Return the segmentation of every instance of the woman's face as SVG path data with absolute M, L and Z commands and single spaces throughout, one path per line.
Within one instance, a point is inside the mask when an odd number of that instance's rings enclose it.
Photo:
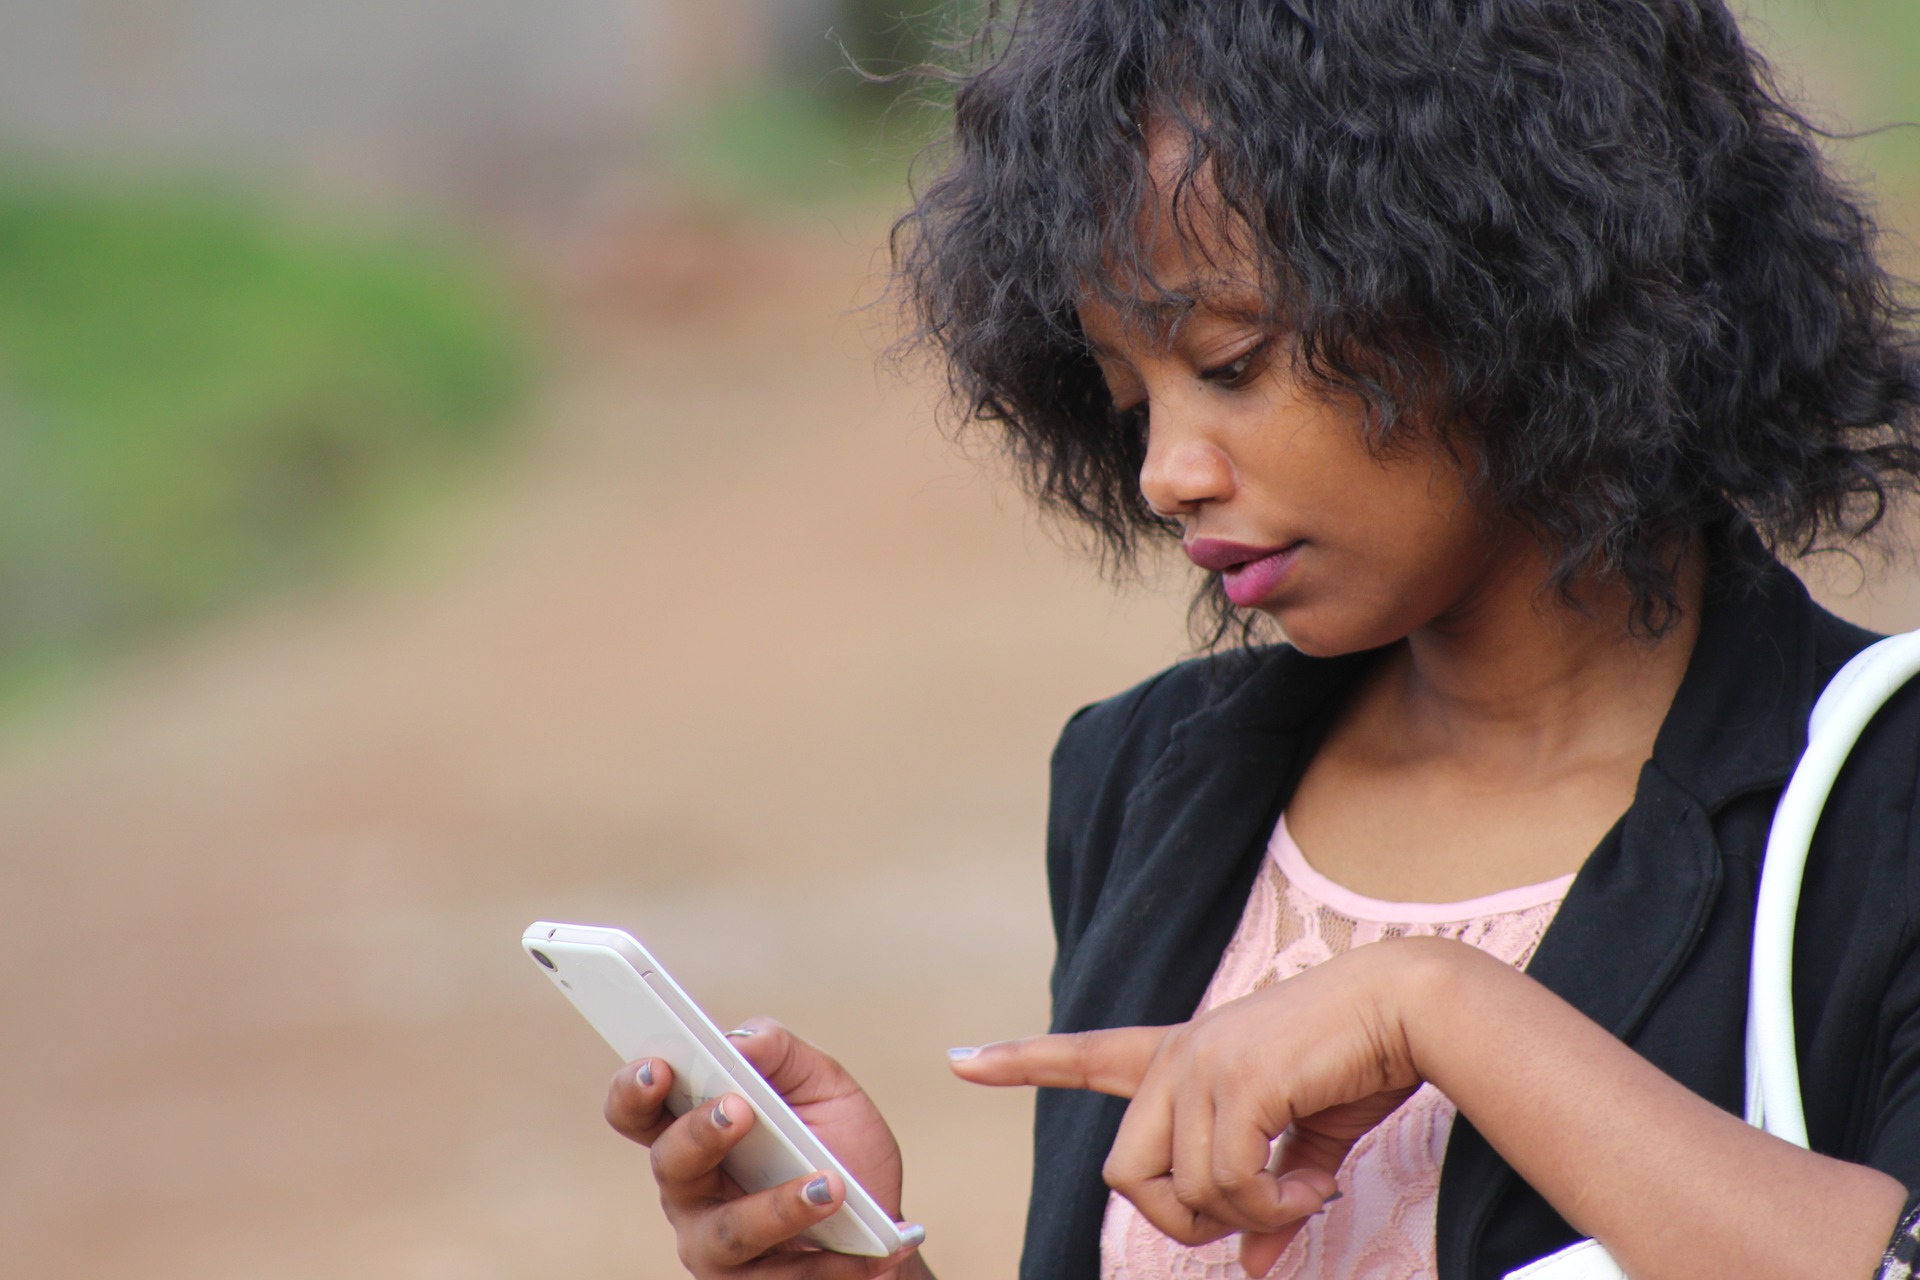
M 1254 318 L 1266 309 L 1256 288 L 1235 288 L 1235 254 L 1225 244 L 1189 244 L 1169 230 L 1152 240 L 1154 275 L 1168 289 L 1210 299 L 1159 333 L 1148 333 L 1109 305 L 1090 299 L 1080 307 L 1080 319 L 1118 410 L 1139 409 L 1149 438 L 1140 486 L 1152 509 L 1179 522 L 1187 554 L 1205 569 L 1220 570 L 1233 602 L 1272 615 L 1294 645 L 1313 655 L 1348 653 L 1391 643 L 1423 628 L 1463 623 L 1490 597 L 1537 590 L 1538 547 L 1509 523 L 1488 517 L 1471 499 L 1459 464 L 1439 445 L 1421 440 L 1379 458 L 1363 443 L 1361 406 L 1310 387 L 1297 371 L 1288 334 Z

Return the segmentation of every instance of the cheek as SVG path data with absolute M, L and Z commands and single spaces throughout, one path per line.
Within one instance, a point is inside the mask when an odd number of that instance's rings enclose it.
M 1341 492 L 1329 494 L 1323 541 L 1295 600 L 1283 603 L 1274 615 L 1292 644 L 1319 657 L 1390 645 L 1440 617 L 1469 595 L 1496 552 L 1488 521 L 1467 500 L 1450 463 L 1445 473 L 1374 464 L 1367 478 L 1355 473 Z
M 1486 522 L 1457 486 L 1437 481 L 1407 486 L 1375 514 L 1369 539 L 1385 573 L 1398 578 L 1443 583 L 1473 571 L 1486 555 L 1489 541 Z
M 1467 495 L 1465 483 L 1452 459 L 1436 451 L 1380 459 L 1367 452 L 1357 439 L 1322 440 L 1316 454 L 1301 470 L 1301 479 L 1311 485 L 1321 527 L 1330 548 L 1366 558 L 1382 570 L 1398 565 L 1415 574 L 1429 572 L 1481 537 L 1484 524 Z

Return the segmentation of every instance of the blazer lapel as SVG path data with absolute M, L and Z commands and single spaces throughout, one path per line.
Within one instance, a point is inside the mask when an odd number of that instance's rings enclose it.
M 1127 801 L 1124 822 L 1096 919 L 1082 938 L 1056 995 L 1052 1030 L 1062 1032 L 1118 1026 L 1173 1024 L 1191 1017 L 1242 914 L 1275 821 L 1317 743 L 1325 717 L 1369 657 L 1317 660 L 1284 649 L 1268 655 L 1224 696 L 1175 726 L 1161 760 Z M 1098 1238 L 1108 1194 L 1098 1175 L 1114 1139 L 1126 1102 L 1092 1093 L 1045 1090 L 1036 1115 L 1036 1184 L 1058 1187 L 1045 1224 L 1029 1223 L 1029 1246 L 1021 1274 L 1031 1280 L 1098 1274 Z
M 1798 580 L 1752 546 L 1720 563 L 1709 582 L 1700 638 L 1624 819 L 1582 867 L 1528 968 L 1529 974 L 1621 1039 L 1630 1042 L 1692 955 L 1723 888 L 1723 854 L 1712 819 L 1734 797 L 1783 785 L 1804 746 L 1806 718 L 1825 676 L 1814 659 L 1813 608 Z M 1490 1221 L 1505 1196 L 1520 1194 L 1539 1200 L 1464 1117 L 1455 1122 L 1443 1166 L 1436 1230 L 1438 1273 L 1445 1278 L 1498 1275 L 1574 1239 L 1574 1233 L 1542 1201 L 1497 1242 L 1489 1237 Z M 1728 992 L 1744 1009 L 1744 988 Z
M 1078 944 L 1073 966 L 1057 995 L 1056 1022 L 1075 1024 L 1063 1029 L 1176 1022 L 1190 1018 L 1245 907 L 1269 834 L 1322 732 L 1323 720 L 1370 656 L 1321 661 L 1280 650 L 1220 699 L 1176 725 L 1160 761 L 1127 801 L 1120 837 L 1096 920 Z

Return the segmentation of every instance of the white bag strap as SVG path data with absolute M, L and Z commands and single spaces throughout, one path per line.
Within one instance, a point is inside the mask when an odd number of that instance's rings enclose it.
M 1863 650 L 1842 668 L 1818 699 L 1810 720 L 1808 745 L 1779 801 L 1768 841 L 1758 896 L 1750 971 L 1746 1111 L 1749 1122 L 1801 1147 L 1808 1146 L 1798 1074 L 1792 1001 L 1792 953 L 1797 909 L 1809 846 L 1831 788 L 1856 741 L 1884 704 L 1920 670 L 1920 630 L 1889 637 Z

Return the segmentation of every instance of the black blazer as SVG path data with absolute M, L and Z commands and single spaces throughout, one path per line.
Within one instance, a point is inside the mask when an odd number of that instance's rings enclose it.
M 1811 704 L 1837 668 L 1875 637 L 1817 607 L 1792 575 L 1751 547 L 1712 570 L 1697 648 L 1623 820 L 1581 867 L 1528 972 L 1700 1095 L 1736 1113 L 1743 1107 L 1746 980 L 1759 865 L 1776 798 L 1803 747 Z M 1371 655 L 1317 659 L 1282 647 L 1185 663 L 1073 717 L 1054 752 L 1048 860 L 1058 952 L 1052 980 L 1055 1031 L 1180 1022 L 1191 1016 L 1241 915 L 1271 832 L 1330 719 Z M 1808 1126 L 1814 1149 L 1878 1168 L 1920 1190 L 1920 820 L 1920 682 L 1900 693 L 1863 736 L 1834 791 L 1809 861 L 1798 924 L 1794 992 Z M 1091 1093 L 1041 1090 L 1037 1101 L 1035 1171 L 1022 1280 L 1094 1280 L 1099 1271 L 1099 1230 L 1108 1193 L 1099 1174 L 1126 1103 Z M 1453 1125 L 1439 1190 L 1437 1249 L 1442 1280 L 1491 1280 L 1578 1237 L 1463 1118 Z

